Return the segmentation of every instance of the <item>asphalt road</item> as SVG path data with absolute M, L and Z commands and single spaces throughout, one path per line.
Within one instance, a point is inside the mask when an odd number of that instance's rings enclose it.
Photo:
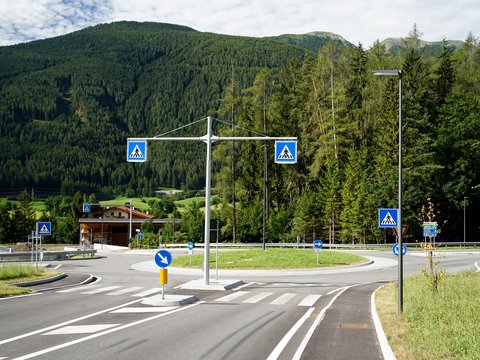
M 160 296 L 158 269 L 153 260 L 153 253 L 105 252 L 102 259 L 65 261 L 51 264 L 70 275 L 66 280 L 38 287 L 38 292 L 30 296 L 0 300 L 0 359 L 177 359 L 384 359 L 371 310 L 371 295 L 382 283 L 397 279 L 398 270 L 395 256 L 390 252 L 368 251 L 354 251 L 361 255 L 368 255 L 373 261 L 372 265 L 332 270 L 242 272 L 219 272 L 219 278 L 241 279 L 244 284 L 232 290 L 222 291 L 180 289 L 181 284 L 203 277 L 201 271 L 187 272 L 171 269 L 165 294 L 195 295 L 200 301 L 177 307 L 154 306 L 145 300 Z M 454 251 L 444 254 L 439 265 L 446 271 L 478 270 L 479 251 Z M 408 253 L 404 258 L 405 277 L 427 267 L 427 260 L 423 254 Z M 98 278 L 94 283 L 79 286 L 70 284 L 68 279 L 78 281 L 86 278 L 89 273 Z M 209 280 L 214 281 L 216 273 L 212 270 Z M 178 256 L 186 250 L 178 250 L 173 256 Z

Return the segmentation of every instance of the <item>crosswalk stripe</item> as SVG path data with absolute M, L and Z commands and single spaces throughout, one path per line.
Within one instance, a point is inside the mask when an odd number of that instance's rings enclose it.
M 320 295 L 308 295 L 297 305 L 300 306 L 313 306 L 313 304 L 322 296 Z
M 58 293 L 70 293 L 82 290 L 97 288 L 100 286 L 98 285 L 84 285 L 76 287 L 75 287 L 62 290 L 56 291 Z
M 217 299 L 214 301 L 222 302 L 226 302 L 231 301 L 237 298 L 247 294 L 250 292 L 246 291 L 239 291 L 234 293 L 233 293 Z
M 294 293 L 285 293 L 276 299 L 271 302 L 270 303 L 270 304 L 277 305 L 283 305 L 297 295 Z
M 265 298 L 273 294 L 272 292 L 261 292 L 243 301 L 245 303 L 256 303 Z
M 108 293 L 105 295 L 110 295 L 115 296 L 124 294 L 135 291 L 142 289 L 144 287 L 131 287 L 127 288 L 115 291 L 115 292 Z
M 144 297 L 161 291 L 163 289 L 159 288 L 152 288 L 137 294 L 132 295 L 132 297 Z
M 166 307 L 150 306 L 148 307 L 127 307 L 118 309 L 111 312 L 109 312 L 114 314 L 123 313 L 160 313 L 169 311 L 175 309 L 179 308 L 175 306 L 171 307 Z
M 103 292 L 108 292 L 108 291 L 116 289 L 121 288 L 121 286 L 110 286 L 101 288 L 97 289 L 95 289 L 88 291 L 80 293 L 82 294 L 95 294 Z

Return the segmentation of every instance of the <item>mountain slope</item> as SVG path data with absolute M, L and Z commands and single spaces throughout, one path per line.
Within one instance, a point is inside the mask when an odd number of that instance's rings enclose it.
M 303 58 L 306 50 L 266 39 L 239 37 L 202 33 L 187 27 L 168 24 L 120 22 L 106 25 L 100 25 L 59 37 L 14 46 L 0 47 L 0 144 L 5 151 L 0 154 L 0 188 L 3 192 L 13 188 L 48 188 L 54 191 L 92 190 L 108 187 L 115 191 L 138 190 L 146 194 L 160 185 L 172 186 L 203 187 L 204 148 L 200 144 L 152 144 L 148 163 L 141 164 L 125 163 L 126 137 L 152 136 L 202 118 L 218 106 L 225 87 L 233 77 L 239 88 L 249 85 L 259 68 L 280 68 L 291 58 Z M 206 129 L 197 127 L 196 135 L 203 135 Z

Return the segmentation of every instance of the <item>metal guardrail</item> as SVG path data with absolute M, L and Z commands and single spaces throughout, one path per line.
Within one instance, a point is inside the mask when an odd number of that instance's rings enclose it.
M 69 259 L 74 256 L 83 255 L 90 255 L 91 257 L 96 254 L 97 250 L 76 250 L 74 251 L 62 251 L 42 252 L 43 261 L 52 261 L 65 260 Z M 32 252 L 13 252 L 11 253 L 0 253 L 0 263 L 7 262 L 28 262 L 32 261 Z M 33 253 L 33 261 L 35 261 L 35 253 Z M 40 258 L 40 252 L 39 255 Z

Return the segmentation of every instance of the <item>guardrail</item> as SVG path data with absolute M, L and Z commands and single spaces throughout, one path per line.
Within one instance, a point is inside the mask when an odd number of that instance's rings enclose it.
M 43 258 L 42 257 L 41 261 L 51 261 L 66 260 L 79 255 L 88 255 L 92 257 L 96 254 L 97 250 L 77 250 L 73 251 L 59 251 L 45 252 L 39 253 L 39 261 L 41 253 Z M 32 252 L 15 252 L 11 253 L 0 253 L 0 263 L 7 262 L 29 262 L 35 259 L 36 254 L 34 252 L 32 258 Z

